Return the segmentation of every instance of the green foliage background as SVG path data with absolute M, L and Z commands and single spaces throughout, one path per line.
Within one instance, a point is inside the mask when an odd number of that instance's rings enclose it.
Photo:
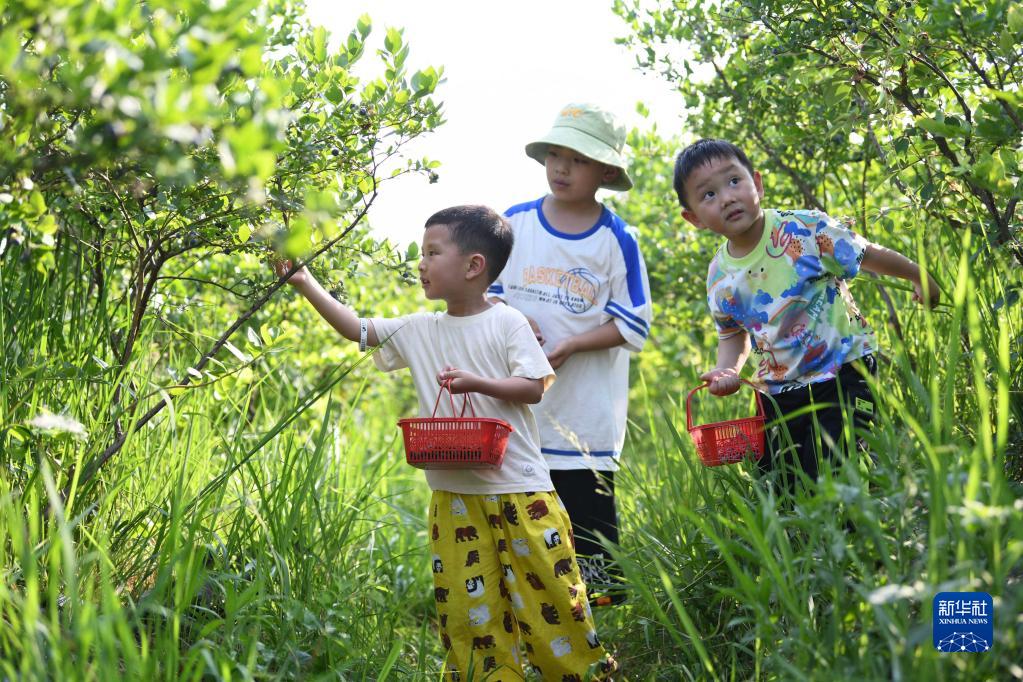
M 402 464 L 395 422 L 414 407 L 410 381 L 376 373 L 271 276 L 266 260 L 284 254 L 311 260 L 318 276 L 362 313 L 401 314 L 421 306 L 407 270 L 415 256 L 369 237 L 361 218 L 392 173 L 432 173 L 435 161 L 403 158 L 402 145 L 444 121 L 433 94 L 444 72 L 438 67 L 411 68 L 402 31 L 387 28 L 383 50 L 367 55 L 368 17 L 333 49 L 325 31 L 307 25 L 300 3 L 82 2 L 0 2 L 0 625 L 0 677 L 76 679 L 436 679 L 443 655 L 435 634 L 422 509 L 429 494 L 418 473 Z M 618 478 L 624 545 L 609 548 L 625 568 L 633 593 L 625 606 L 597 612 L 598 626 L 630 679 L 1005 679 L 1021 677 L 1023 544 L 1023 328 L 1020 181 L 1023 12 L 1014 3 L 920 1 L 821 5 L 813 2 L 615 2 L 640 65 L 676 83 L 688 103 L 681 129 L 630 134 L 636 188 L 612 203 L 641 232 L 656 308 L 654 334 L 635 365 L 626 466 Z M 882 338 L 880 423 L 870 439 L 876 461 L 853 461 L 828 473 L 817 495 L 779 506 L 771 486 L 743 467 L 704 470 L 684 433 L 684 396 L 711 364 L 715 344 L 704 301 L 704 273 L 717 243 L 682 223 L 671 187 L 671 158 L 683 144 L 707 135 L 743 144 L 764 176 L 769 206 L 816 207 L 850 218 L 866 236 L 923 262 L 942 285 L 944 305 L 929 314 L 914 305 L 901 283 L 859 278 L 853 292 Z M 984 590 L 996 597 L 996 642 L 988 655 L 939 655 L 930 644 L 931 599 L 940 591 Z M 734 415 L 749 406 L 738 399 L 698 403 L 703 420 Z M 378 79 L 357 79 L 355 65 L 370 58 L 383 67 Z

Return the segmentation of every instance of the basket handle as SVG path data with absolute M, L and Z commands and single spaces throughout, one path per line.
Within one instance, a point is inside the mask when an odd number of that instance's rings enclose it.
M 451 408 L 452 417 L 456 416 L 455 406 L 450 387 L 455 379 L 447 379 L 441 384 L 433 412 L 433 417 L 436 417 L 437 412 L 442 394 L 447 391 Z M 457 416 L 460 418 L 464 417 L 467 405 L 474 419 L 476 416 L 475 410 L 468 392 L 463 395 L 463 403 L 461 411 Z
M 691 431 L 694 427 L 691 409 L 691 401 L 694 394 L 700 390 L 709 387 L 709 381 L 689 391 L 686 401 L 687 430 Z M 740 378 L 741 382 L 751 387 L 754 391 L 757 403 L 759 415 L 765 415 L 760 392 L 752 383 L 744 379 Z

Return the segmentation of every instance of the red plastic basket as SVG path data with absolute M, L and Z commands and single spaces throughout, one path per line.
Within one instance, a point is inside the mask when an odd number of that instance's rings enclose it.
M 406 460 L 409 465 L 423 469 L 499 469 L 502 463 L 509 435 L 514 431 L 511 425 L 500 419 L 477 417 L 469 395 L 465 394 L 460 415 L 456 417 L 435 417 L 444 390 L 448 392 L 452 415 L 456 413 L 449 380 L 443 384 L 439 390 L 432 417 L 400 419 L 398 423 L 403 432 Z M 472 417 L 464 417 L 467 405 Z
M 690 390 L 686 400 L 687 427 L 701 461 L 705 466 L 716 466 L 738 462 L 747 457 L 758 460 L 764 455 L 764 434 L 765 414 L 759 391 L 748 381 L 740 380 L 755 390 L 758 410 L 757 416 L 746 418 L 694 426 L 692 417 L 691 404 L 692 396 L 701 389 L 708 387 L 707 383 Z

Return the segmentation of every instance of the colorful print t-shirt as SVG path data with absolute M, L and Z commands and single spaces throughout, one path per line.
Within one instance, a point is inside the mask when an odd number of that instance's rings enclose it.
M 728 255 L 727 242 L 721 246 L 710 263 L 707 280 L 708 304 L 721 340 L 747 330 L 754 350 L 760 360 L 754 379 L 773 394 L 834 378 L 843 364 L 871 353 L 876 346 L 874 332 L 861 316 L 845 282 L 857 275 L 868 241 L 834 219 L 819 211 L 786 211 L 766 210 L 764 230 L 760 243 L 747 255 L 739 259 Z

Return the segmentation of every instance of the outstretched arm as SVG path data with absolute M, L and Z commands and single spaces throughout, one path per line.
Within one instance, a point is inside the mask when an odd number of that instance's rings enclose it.
M 700 379 L 709 383 L 708 389 L 711 394 L 718 396 L 728 395 L 737 391 L 741 385 L 739 373 L 751 350 L 748 333 L 744 330 L 725 339 L 719 339 L 717 351 L 717 363 L 715 368 L 701 375 Z
M 348 340 L 358 342 L 361 334 L 360 320 L 353 311 L 336 300 L 323 288 L 304 266 L 289 278 L 288 283 L 301 293 L 313 306 L 324 320 L 328 322 L 338 333 Z M 370 321 L 367 331 L 367 345 L 376 346 L 379 342 L 374 326 Z M 274 268 L 277 275 L 282 278 L 291 266 L 291 261 L 275 262 Z
M 484 377 L 449 366 L 437 374 L 437 380 L 440 385 L 451 380 L 450 389 L 451 393 L 457 394 L 473 392 L 479 393 L 510 402 L 532 404 L 540 402 L 544 391 L 544 381 L 540 379 L 532 379 L 524 377 L 509 377 L 498 379 Z
M 914 289 L 914 300 L 934 307 L 938 302 L 940 295 L 940 291 L 936 282 L 928 273 L 925 287 L 923 280 L 923 272 L 917 263 L 898 252 L 875 244 L 870 244 L 865 251 L 861 264 L 861 269 L 880 275 L 894 276 L 912 282 Z

